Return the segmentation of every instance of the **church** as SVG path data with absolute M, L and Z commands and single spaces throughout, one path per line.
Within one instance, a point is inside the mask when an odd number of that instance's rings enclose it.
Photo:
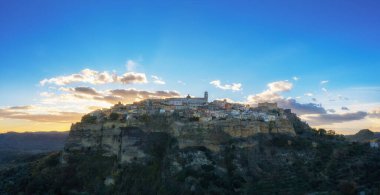
M 208 103 L 208 91 L 204 92 L 204 97 L 192 97 L 189 95 L 185 98 L 167 98 L 164 103 L 167 105 L 174 106 L 178 109 L 188 107 L 188 108 L 192 108 L 205 105 Z

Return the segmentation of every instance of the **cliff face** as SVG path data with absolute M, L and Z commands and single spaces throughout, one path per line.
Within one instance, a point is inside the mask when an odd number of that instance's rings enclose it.
M 151 113 L 122 115 L 125 111 L 110 110 L 83 116 L 82 122 L 73 125 L 63 152 L 50 155 L 44 158 L 20 168 L 16 167 L 0 174 L 0 194 L 174 194 L 355 194 L 361 190 L 372 194 L 379 194 L 380 150 L 369 147 L 369 144 L 354 144 L 329 136 L 318 135 L 308 136 L 295 136 L 294 127 L 308 131 L 308 127 L 292 114 L 290 119 L 280 112 L 269 120 L 262 119 L 252 120 L 235 117 L 226 117 L 219 119 L 201 120 L 193 115 L 189 117 L 182 113 L 161 114 Z
M 291 121 L 282 116 L 270 121 L 256 120 L 245 120 L 234 118 L 226 118 L 219 120 L 202 120 L 183 117 L 179 117 L 175 115 L 149 114 L 136 115 L 127 119 L 121 115 L 110 120 L 111 115 L 99 114 L 95 116 L 93 113 L 89 116 L 85 116 L 81 122 L 72 125 L 65 147 L 65 152 L 78 151 L 102 151 L 104 156 L 117 156 L 120 162 L 133 162 L 131 161 L 142 159 L 147 157 L 142 147 L 149 136 L 155 133 L 164 133 L 176 139 L 179 149 L 189 147 L 202 146 L 207 148 L 212 151 L 219 151 L 223 145 L 225 143 L 232 139 L 245 138 L 261 133 L 266 134 L 286 134 L 294 136 L 295 132 Z M 112 109 L 101 113 L 113 113 Z M 90 116 L 94 120 L 87 120 Z

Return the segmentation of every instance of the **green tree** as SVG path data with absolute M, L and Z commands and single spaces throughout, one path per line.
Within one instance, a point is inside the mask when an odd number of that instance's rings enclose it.
M 114 121 L 120 118 L 118 117 L 121 116 L 117 113 L 113 113 L 115 112 L 111 113 L 109 117 L 110 117 L 110 120 Z
M 97 118 L 96 116 L 92 116 L 88 114 L 86 115 L 84 115 L 81 120 L 81 122 L 86 123 L 95 123 Z
M 318 134 L 321 136 L 325 136 L 327 132 L 325 129 L 318 129 Z

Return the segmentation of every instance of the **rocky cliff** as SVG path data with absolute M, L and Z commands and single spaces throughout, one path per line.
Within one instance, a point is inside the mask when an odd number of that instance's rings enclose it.
M 307 133 L 310 129 L 307 124 L 302 123 L 294 114 L 288 113 L 274 112 L 268 114 L 276 117 L 269 117 L 265 120 L 265 113 L 259 111 L 264 117 L 249 119 L 237 115 L 205 120 L 201 119 L 197 113 L 189 115 L 174 112 L 169 114 L 147 113 L 138 114 L 120 110 L 110 109 L 85 115 L 80 123 L 73 124 L 63 152 L 55 153 L 27 162 L 23 161 L 20 165 L 0 171 L 0 194 L 293 194 L 380 194 L 380 150 L 371 147 L 367 144 L 345 142 L 341 137 L 314 133 Z
M 168 115 L 159 114 L 155 113 L 134 115 L 133 117 L 125 117 L 129 114 L 116 114 L 114 109 L 100 111 L 84 116 L 81 122 L 72 125 L 65 147 L 65 152 L 80 151 L 103 151 L 104 155 L 109 156 L 116 155 L 121 162 L 129 162 L 147 157 L 140 146 L 144 142 L 146 137 L 153 133 L 165 133 L 177 140 L 179 148 L 200 146 L 205 147 L 212 151 L 219 151 L 223 145 L 232 139 L 243 138 L 249 137 L 260 133 L 267 134 L 286 134 L 292 136 L 296 135 L 293 122 L 284 115 L 279 116 L 274 120 L 269 121 L 259 120 L 243 120 L 235 117 L 229 117 L 217 120 L 209 120 L 205 121 L 198 118 L 181 116 L 176 113 Z

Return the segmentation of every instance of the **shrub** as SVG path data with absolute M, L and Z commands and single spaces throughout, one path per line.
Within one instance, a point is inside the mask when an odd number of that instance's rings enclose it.
M 96 116 L 92 116 L 87 114 L 88 115 L 84 115 L 81 120 L 81 122 L 86 123 L 96 123 L 97 116 L 96 118 Z
M 118 119 L 119 118 L 119 114 L 117 113 L 111 113 L 109 117 L 110 119 L 110 120 L 114 121 Z

